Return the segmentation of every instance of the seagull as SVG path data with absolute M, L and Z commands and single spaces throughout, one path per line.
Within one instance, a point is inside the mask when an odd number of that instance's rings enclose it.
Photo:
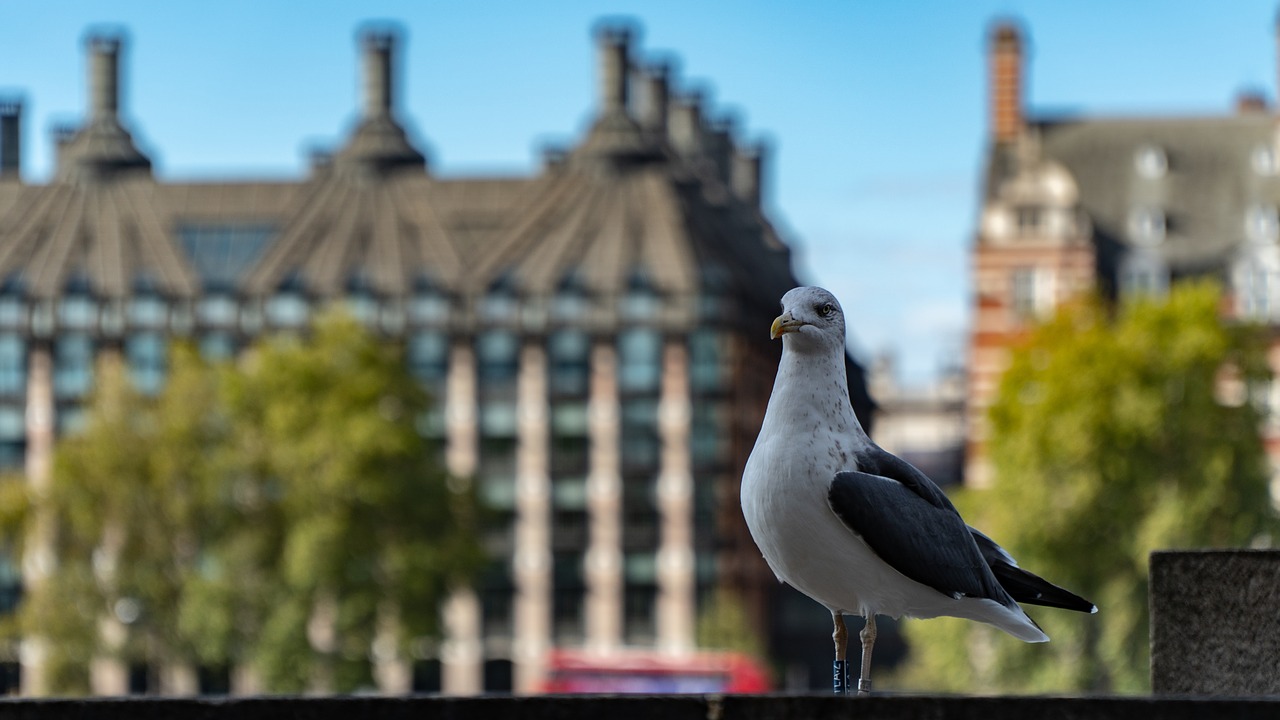
M 825 606 L 833 615 L 835 654 L 833 685 L 839 695 L 848 691 L 844 614 L 862 615 L 866 622 L 860 634 L 862 649 L 858 695 L 871 693 L 870 659 L 876 636 L 876 616 L 930 618 L 950 615 L 988 623 L 1028 643 L 1047 642 L 1049 638 L 1021 608 L 1019 602 L 1093 613 L 1094 604 L 1019 567 L 1011 555 L 983 533 L 968 526 L 940 488 L 914 466 L 877 446 L 864 431 L 851 408 L 845 364 L 845 320 L 840 304 L 830 292 L 818 287 L 799 287 L 782 297 L 782 314 L 772 323 L 771 338 L 783 340 L 783 352 L 761 430 L 744 470 L 741 492 L 742 510 L 752 536 L 775 576 Z

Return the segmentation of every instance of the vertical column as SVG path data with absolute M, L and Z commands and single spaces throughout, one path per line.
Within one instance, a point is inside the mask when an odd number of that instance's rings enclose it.
M 481 605 L 473 588 L 457 588 L 446 602 L 443 612 L 445 637 L 441 653 L 442 691 L 451 694 L 477 694 L 483 690 L 483 657 L 481 639 Z M 452 475 L 462 478 L 473 477 L 478 466 L 477 421 L 477 383 L 474 351 L 468 342 L 456 342 L 452 348 L 445 391 L 446 445 L 446 466 Z
M 619 443 L 619 408 L 616 349 L 605 340 L 592 348 L 588 407 L 590 442 L 589 474 L 587 479 L 589 538 L 585 560 L 586 600 L 586 645 L 599 652 L 615 649 L 621 645 L 622 627 L 621 485 Z
M 516 692 L 533 692 L 543 678 L 551 634 L 551 589 L 549 444 L 546 352 L 540 344 L 528 343 L 522 348 L 517 386 L 516 525 L 515 529 L 514 580 L 516 585 L 514 643 L 514 688 Z
M 50 347 L 43 343 L 33 345 L 29 355 L 26 414 L 25 418 L 27 445 L 25 461 L 26 482 L 38 493 L 46 492 L 51 481 L 52 456 L 55 434 L 55 416 L 52 357 Z M 27 594 L 37 587 L 55 570 L 56 558 L 53 551 L 55 529 L 53 519 L 38 509 L 22 560 L 22 575 Z M 25 696 L 42 696 L 50 692 L 44 670 L 45 642 L 44 638 L 28 636 L 22 639 L 19 652 L 21 665 L 21 693 Z
M 683 338 L 668 340 L 664 347 L 662 384 L 659 404 L 658 429 L 661 440 L 660 474 L 658 479 L 657 498 L 660 517 L 661 539 L 657 557 L 658 592 L 656 614 L 658 648 L 668 652 L 688 652 L 694 647 L 695 621 L 695 576 L 693 524 L 693 486 L 690 447 L 691 410 L 687 348 Z

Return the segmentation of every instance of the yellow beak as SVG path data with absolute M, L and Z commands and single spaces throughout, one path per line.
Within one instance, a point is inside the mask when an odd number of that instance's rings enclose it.
M 771 339 L 776 339 L 789 332 L 797 332 L 800 327 L 809 324 L 803 321 L 794 319 L 790 313 L 784 313 L 773 321 L 770 332 Z

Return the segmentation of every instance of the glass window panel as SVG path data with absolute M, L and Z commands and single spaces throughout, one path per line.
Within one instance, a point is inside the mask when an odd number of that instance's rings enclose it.
M 254 262 L 275 233 L 274 226 L 262 224 L 187 224 L 179 227 L 177 233 L 180 244 L 206 287 L 232 288 Z
M 90 330 L 96 327 L 98 310 L 97 304 L 91 297 L 82 295 L 71 295 L 63 298 L 58 305 L 58 317 L 60 325 L 65 328 L 79 330 Z
M 447 319 L 449 312 L 449 302 L 447 298 L 437 293 L 423 292 L 414 296 L 409 306 L 409 315 L 411 320 L 417 323 L 430 324 L 441 323 Z
M 22 337 L 17 335 L 0 335 L 0 394 L 21 394 L 25 392 L 26 380 L 26 344 Z
M 722 350 L 720 333 L 705 329 L 694 332 L 689 338 L 690 366 L 690 377 L 691 387 L 694 392 L 714 392 L 722 389 L 726 386 L 728 370 L 723 360 L 725 354 Z
M 154 296 L 138 296 L 130 300 L 128 307 L 128 317 L 130 324 L 135 327 L 152 328 L 159 328 L 165 325 L 167 317 L 167 305 L 161 298 Z
M 434 383 L 444 380 L 447 373 L 449 353 L 449 338 L 443 333 L 424 332 L 411 335 L 407 343 L 407 352 L 410 371 L 420 382 Z
M 25 428 L 24 407 L 12 405 L 0 406 L 0 441 L 8 442 L 25 439 Z
M 484 403 L 481 409 L 481 430 L 484 435 L 498 437 L 514 437 L 517 429 L 516 409 L 514 403 L 503 401 L 492 401 Z
M 365 294 L 355 294 L 347 297 L 345 304 L 349 312 L 364 325 L 371 326 L 376 324 L 378 317 L 379 305 L 377 299 Z
M 21 470 L 25 462 L 25 442 L 19 441 L 14 441 L 10 442 L 0 442 L 0 469 L 11 470 Z M 7 608 L 0 607 L 0 612 L 12 612 L 12 605 Z
M 659 386 L 661 373 L 661 336 L 658 332 L 647 329 L 627 329 L 618 335 L 619 357 L 619 381 L 620 389 L 625 392 L 656 392 Z
M 555 434 L 563 436 L 585 436 L 588 431 L 588 415 L 586 403 L 558 403 L 552 407 L 552 427 Z
M 7 296 L 5 297 L 0 297 L 0 327 L 22 327 L 26 322 L 26 304 L 19 298 Z
M 308 312 L 308 306 L 306 300 L 298 294 L 290 292 L 285 292 L 276 295 L 268 300 L 265 305 L 265 314 L 268 322 L 279 327 L 299 327 L 306 323 Z
M 163 337 L 157 333 L 146 333 L 127 337 L 125 344 L 125 352 L 131 378 L 138 389 L 145 394 L 156 394 L 161 390 L 165 378 L 167 346 Z
M 199 341 L 200 355 L 207 360 L 214 361 L 230 360 L 235 357 L 236 343 L 234 338 L 230 333 L 214 332 L 202 336 Z
M 62 397 L 83 395 L 88 392 L 91 386 L 94 349 L 91 339 L 86 335 L 65 334 L 57 339 L 54 352 L 54 388 L 57 395 Z
M 225 295 L 213 295 L 201 299 L 197 307 L 197 316 L 200 323 L 207 325 L 221 327 L 234 325 L 237 318 L 237 306 L 235 301 L 232 297 Z
M 478 369 L 480 380 L 484 382 L 500 382 L 513 381 L 517 373 L 519 346 L 518 337 L 513 333 L 505 331 L 489 331 L 481 334 L 477 340 Z
M 573 477 L 561 478 L 557 477 L 552 481 L 552 496 L 553 506 L 559 510 L 574 510 L 585 509 L 587 505 L 586 477 Z

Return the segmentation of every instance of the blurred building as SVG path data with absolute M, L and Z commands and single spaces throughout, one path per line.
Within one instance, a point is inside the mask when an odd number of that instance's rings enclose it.
M 1031 111 L 1024 100 L 1026 37 L 1018 25 L 1006 22 L 995 25 L 988 50 L 990 131 L 979 221 L 972 253 L 974 288 L 969 358 L 967 481 L 979 485 L 989 482 L 990 470 L 985 452 L 986 412 L 994 398 L 1012 344 L 1025 332 L 1030 322 L 1051 312 L 1063 300 L 1091 287 L 1117 298 L 1141 294 L 1161 294 L 1182 278 L 1213 276 L 1228 289 L 1227 307 L 1237 316 L 1280 325 L 1280 126 L 1276 112 L 1259 93 L 1242 93 L 1231 112 L 1213 116 L 1092 117 Z M 1263 433 L 1274 464 L 1280 468 L 1280 427 L 1273 414 Z
M 264 332 L 300 331 L 318 305 L 337 301 L 390 341 L 402 343 L 411 368 L 439 402 L 422 433 L 440 444 L 452 473 L 475 478 L 482 498 L 503 521 L 486 540 L 494 560 L 474 589 L 457 593 L 444 611 L 447 634 L 440 646 L 422 645 L 414 687 L 455 692 L 532 689 L 541 681 L 548 650 L 560 646 L 602 651 L 645 645 L 674 655 L 692 650 L 697 615 L 717 582 L 737 589 L 781 657 L 788 653 L 786 620 L 770 608 L 778 590 L 741 521 L 737 485 L 764 411 L 781 349 L 767 334 L 782 294 L 795 285 L 789 252 L 762 209 L 764 146 L 739 142 L 732 124 L 693 95 L 674 92 L 667 69 L 636 58 L 626 29 L 604 29 L 598 33 L 599 95 L 594 122 L 573 148 L 549 154 L 534 177 L 438 179 L 404 125 L 397 103 L 397 32 L 368 29 L 358 38 L 363 68 L 363 105 L 341 148 L 316 155 L 309 175 L 299 181 L 168 182 L 158 178 L 119 114 L 121 38 L 95 35 L 88 39 L 89 115 L 80 126 L 56 131 L 57 168 L 47 185 L 26 184 L 19 169 L 21 102 L 0 103 L 0 466 L 25 469 L 29 483 L 47 483 L 53 442 L 80 426 L 97 353 L 120 352 L 139 388 L 154 393 L 164 384 L 168 340 L 190 337 L 209 358 L 230 358 Z M 856 406 L 866 420 L 870 407 L 860 370 L 850 363 Z M 94 678 L 103 691 L 125 692 L 128 677 L 108 672 Z M 24 656 L 23 687 L 40 687 L 39 664 Z M 25 581 L 40 581 L 39 551 L 23 559 Z
M 957 485 L 963 482 L 966 389 L 964 370 L 955 367 L 945 369 L 937 380 L 925 386 L 905 386 L 899 382 L 897 365 L 893 355 L 885 354 L 877 357 L 869 367 L 868 382 L 870 393 L 876 399 L 874 441 L 884 449 L 908 461 L 942 486 Z

